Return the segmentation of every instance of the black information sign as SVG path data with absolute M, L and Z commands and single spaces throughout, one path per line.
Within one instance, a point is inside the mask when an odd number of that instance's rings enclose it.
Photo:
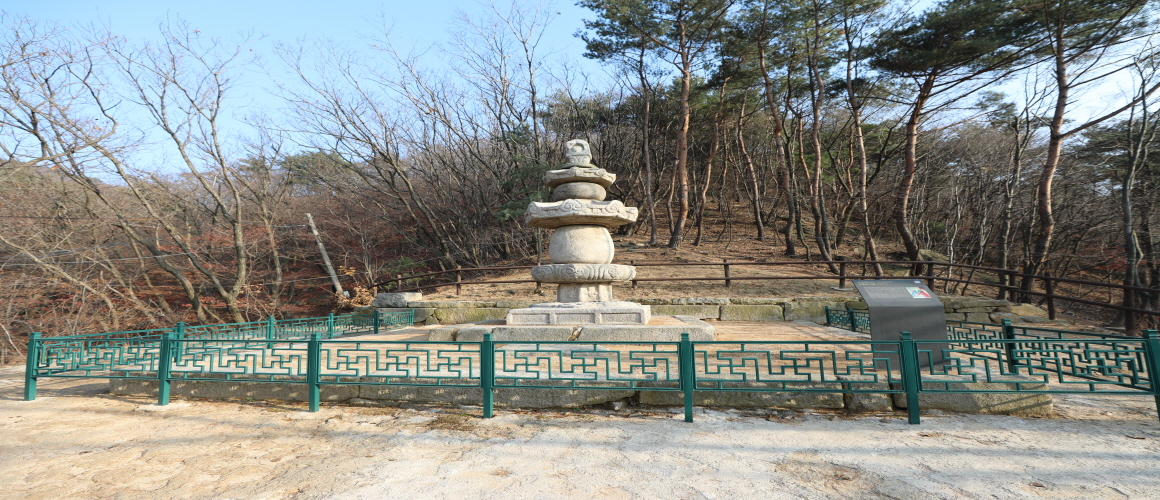
M 901 331 L 908 331 L 914 340 L 947 340 L 947 330 L 944 306 L 922 280 L 903 279 L 899 280 L 851 280 L 868 305 L 872 341 L 899 341 Z M 943 350 L 949 348 L 948 344 L 923 343 L 918 346 L 920 351 L 931 350 L 930 356 L 920 352 L 920 364 L 927 367 L 932 361 L 937 364 L 945 361 Z M 897 360 L 894 354 L 891 358 Z

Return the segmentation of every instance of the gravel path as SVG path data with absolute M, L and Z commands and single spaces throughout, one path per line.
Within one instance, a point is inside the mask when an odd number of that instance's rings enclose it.
M 999 416 L 932 414 L 917 426 L 907 425 L 901 415 L 847 415 L 786 411 L 742 412 L 698 409 L 695 424 L 684 423 L 677 409 L 641 411 L 500 411 L 495 419 L 481 420 L 477 407 L 327 407 L 313 415 L 292 402 L 180 401 L 159 408 L 146 399 L 108 396 L 105 381 L 43 379 L 38 401 L 21 401 L 22 367 L 0 369 L 0 499 L 96 498 L 123 499 L 234 498 L 279 499 L 345 498 L 813 498 L 1160 498 L 1160 426 L 1151 397 L 1068 396 L 1056 399 L 1060 418 L 1033 419 Z

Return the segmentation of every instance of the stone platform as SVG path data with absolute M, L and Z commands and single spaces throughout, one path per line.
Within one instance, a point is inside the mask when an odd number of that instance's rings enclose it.
M 454 325 L 431 329 L 429 335 L 430 341 L 481 341 L 484 333 L 491 333 L 493 340 L 529 342 L 536 341 L 552 342 L 575 341 L 589 342 L 628 341 L 680 341 L 682 333 L 689 333 L 691 341 L 714 341 L 714 327 L 692 316 L 658 316 L 650 318 L 647 324 L 629 325 L 620 324 L 614 325 L 589 324 L 583 325 L 509 325 L 503 320 L 484 321 L 470 324 Z
M 519 325 L 538 326 L 565 325 L 648 325 L 651 318 L 650 306 L 624 301 L 609 301 L 607 302 L 556 302 L 535 304 L 528 308 L 512 309 L 507 314 L 505 323 L 509 326 Z

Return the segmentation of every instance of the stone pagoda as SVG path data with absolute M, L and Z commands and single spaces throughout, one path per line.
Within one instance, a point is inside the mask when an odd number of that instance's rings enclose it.
M 558 284 L 557 301 L 509 311 L 506 317 L 506 325 L 646 325 L 650 319 L 650 306 L 612 299 L 612 283 L 632 280 L 637 272 L 633 266 L 612 264 L 615 249 L 608 229 L 635 222 L 638 216 L 638 208 L 625 206 L 621 201 L 605 201 L 608 187 L 616 181 L 616 176 L 591 164 L 591 154 L 588 142 L 581 140 L 567 141 L 568 163 L 561 169 L 548 171 L 544 178 L 545 184 L 552 189 L 552 203 L 530 203 L 526 213 L 526 222 L 532 226 L 554 230 L 550 239 L 549 254 L 552 264 L 537 266 L 530 270 L 533 278 L 541 282 Z

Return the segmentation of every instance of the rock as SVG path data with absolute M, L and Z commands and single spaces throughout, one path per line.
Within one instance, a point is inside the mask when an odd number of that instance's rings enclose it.
M 719 406 L 735 408 L 770 407 L 803 409 L 810 408 L 821 408 L 836 409 L 844 407 L 843 395 L 838 392 L 831 393 L 817 392 L 792 392 L 795 387 L 826 388 L 840 391 L 841 383 L 805 383 L 789 382 L 785 391 L 771 392 L 723 392 L 695 391 L 694 396 L 694 404 L 698 406 Z M 674 406 L 683 404 L 683 394 L 679 392 L 640 391 L 640 404 L 656 406 Z M 770 387 L 767 383 L 739 383 L 726 383 L 724 387 Z
M 1053 408 L 1052 396 L 1048 394 L 1033 394 L 1008 392 L 978 393 L 921 392 L 919 396 L 919 406 L 923 411 L 936 410 L 974 414 L 996 414 L 1030 416 L 1048 416 L 1052 414 Z M 976 382 L 974 383 L 949 383 L 949 390 L 996 390 L 1000 391 L 1016 389 L 1015 382 Z M 1046 390 L 1047 386 L 1043 383 L 1021 382 L 1021 390 Z M 906 394 L 894 394 L 894 405 L 899 408 L 907 408 Z M 946 390 L 948 384 L 927 382 L 923 386 L 924 390 Z
M 379 293 L 371 304 L 372 307 L 381 308 L 407 308 L 409 302 L 422 300 L 422 293 L 418 292 L 396 292 L 392 293 Z
M 997 323 L 1001 323 L 1003 319 L 1007 319 L 1014 320 L 1018 318 L 1018 315 L 1008 312 L 994 312 L 989 315 L 992 322 Z
M 781 298 L 730 298 L 728 303 L 735 305 L 768 305 L 783 304 L 789 301 L 789 299 Z
M 857 393 L 843 393 L 844 405 L 847 411 L 858 413 L 879 412 L 886 412 L 893 411 L 894 407 L 891 395 L 886 393 L 861 392 Z M 884 382 L 856 382 L 859 377 L 839 376 L 838 380 L 849 380 L 850 382 L 843 384 L 847 389 L 864 390 L 889 390 L 889 385 Z
M 647 298 L 643 299 L 635 300 L 636 302 L 643 305 L 669 305 L 672 303 L 672 299 L 655 298 Z
M 414 308 L 435 308 L 439 309 L 450 308 L 483 308 L 496 307 L 496 302 L 470 301 L 412 301 L 405 307 Z
M 966 313 L 958 313 L 946 312 L 945 315 L 947 321 L 966 321 Z
M 780 305 L 722 305 L 720 311 L 720 321 L 780 321 L 784 320 L 784 308 Z
M 1031 316 L 1046 317 L 1047 315 L 1046 311 L 1032 304 L 1021 303 L 1023 304 L 1015 304 L 1010 306 L 1010 312 L 1020 316 Z
M 845 305 L 846 308 L 851 309 L 862 311 L 868 310 L 868 306 L 866 302 L 862 301 L 853 301 L 849 302 L 846 302 Z
M 479 308 L 441 308 L 435 310 L 433 316 L 442 324 L 446 325 L 455 324 L 474 323 L 482 321 L 504 319 L 509 311 L 506 309 L 490 307 L 481 307 Z
M 803 301 L 797 301 L 789 302 L 785 304 L 784 314 L 785 320 L 790 321 L 800 320 L 809 321 L 820 324 L 824 324 L 827 320 L 825 307 L 842 309 L 845 305 L 845 301 L 837 302 L 825 302 Z M 836 299 L 830 298 L 831 301 Z
M 191 398 L 302 401 L 308 401 L 308 386 L 304 382 L 305 378 L 300 376 L 274 376 L 275 380 L 283 380 L 287 383 L 249 382 L 241 379 L 225 380 L 173 380 L 170 385 L 171 395 Z M 110 394 L 119 395 L 137 395 L 156 396 L 158 389 L 158 382 L 154 379 L 110 379 Z M 357 386 L 324 384 L 320 387 L 321 401 L 345 401 L 358 396 Z M 200 378 L 216 379 L 225 379 L 226 374 L 210 374 L 198 374 Z
M 1006 300 L 984 299 L 976 299 L 972 300 L 968 299 L 960 302 L 957 306 L 959 308 L 992 308 L 997 307 L 1010 306 L 1010 303 Z M 964 312 L 971 312 L 969 311 L 961 311 Z
M 392 313 L 409 312 L 413 311 L 413 324 L 422 324 L 430 317 L 436 309 L 432 308 L 376 308 L 381 313 Z
M 1053 321 L 1045 317 L 1033 316 L 1020 316 L 1019 319 L 1022 322 L 1026 323 L 1043 324 L 1052 323 Z
M 655 305 L 651 307 L 653 316 L 664 316 L 668 315 L 675 316 L 691 316 L 700 319 L 719 319 L 720 315 L 720 306 L 710 305 Z
M 572 407 L 602 404 L 622 400 L 633 396 L 635 391 L 612 389 L 577 389 L 571 390 L 524 388 L 504 388 L 495 391 L 494 402 L 497 407 L 526 408 Z M 359 397 L 368 400 L 387 400 L 423 403 L 479 404 L 482 399 L 482 390 L 477 387 L 431 386 L 399 386 L 359 385 Z M 524 386 L 543 385 L 558 385 L 560 381 L 540 380 L 526 380 L 519 382 Z M 467 380 L 457 381 L 452 379 L 443 381 L 447 384 L 472 384 L 478 381 Z M 585 386 L 601 386 L 599 382 L 585 382 Z
M 457 337 L 456 335 L 459 328 L 458 326 L 453 326 L 451 327 L 447 327 L 437 328 L 429 330 L 428 340 L 433 341 L 456 341 Z
M 536 303 L 535 301 L 497 301 L 494 307 L 511 309 L 526 308 Z
M 700 297 L 698 298 L 680 298 L 671 300 L 673 305 L 726 305 L 730 304 L 730 298 L 710 298 Z
M 961 307 L 956 309 L 956 312 L 963 313 L 989 313 L 993 311 L 994 307 Z
M 968 322 L 983 323 L 990 323 L 990 317 L 989 313 L 985 312 L 967 312 L 966 315 L 966 320 L 964 320 Z
M 349 405 L 362 406 L 375 406 L 376 402 L 367 399 L 357 398 L 352 398 L 345 402 Z

